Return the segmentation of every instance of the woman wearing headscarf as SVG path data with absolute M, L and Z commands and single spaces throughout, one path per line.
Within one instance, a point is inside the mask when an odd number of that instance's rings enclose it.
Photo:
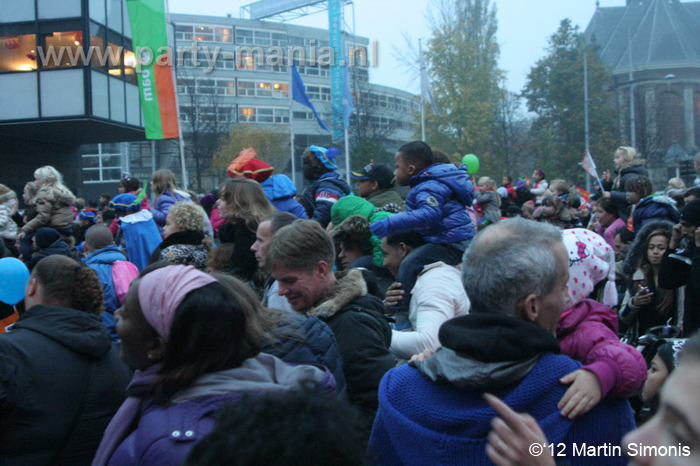
M 245 308 L 251 304 L 231 293 L 229 289 L 214 278 L 190 266 L 170 265 L 147 272 L 133 282 L 122 309 L 117 311 L 117 331 L 122 341 L 122 359 L 136 371 L 127 391 L 127 399 L 108 427 L 92 465 L 173 465 L 181 463 L 195 443 L 214 428 L 216 412 L 222 407 L 240 401 L 243 396 L 295 389 L 301 382 L 310 382 L 323 389 L 332 390 L 335 386 L 331 374 L 314 366 L 289 366 L 277 358 L 259 352 L 261 337 L 249 321 L 255 313 Z

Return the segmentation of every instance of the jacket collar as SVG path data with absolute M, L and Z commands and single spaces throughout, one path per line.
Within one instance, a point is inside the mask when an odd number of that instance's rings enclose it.
M 367 286 L 360 269 L 351 269 L 344 273 L 336 274 L 337 280 L 325 290 L 320 304 L 308 311 L 308 314 L 320 318 L 330 318 L 339 312 L 354 300 L 367 294 Z

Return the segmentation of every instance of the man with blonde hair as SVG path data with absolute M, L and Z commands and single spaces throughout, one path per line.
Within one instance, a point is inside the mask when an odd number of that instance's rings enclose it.
M 377 393 L 381 377 L 396 363 L 388 350 L 391 340 L 391 330 L 384 317 L 385 310 L 381 300 L 367 293 L 367 287 L 360 270 L 352 269 L 343 275 L 336 276 L 333 272 L 335 253 L 333 242 L 328 233 L 314 220 L 297 220 L 276 232 L 268 246 L 265 262 L 279 286 L 278 293 L 286 298 L 294 311 L 303 314 L 315 316 L 329 325 L 335 335 L 343 362 L 349 401 L 360 409 L 364 415 L 368 432 L 378 405 Z

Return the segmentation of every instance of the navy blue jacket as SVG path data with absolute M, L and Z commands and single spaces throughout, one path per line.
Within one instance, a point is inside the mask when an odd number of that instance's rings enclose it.
M 327 324 L 313 316 L 291 315 L 291 320 L 289 324 L 281 325 L 280 334 L 274 335 L 277 340 L 273 343 L 267 343 L 263 345 L 262 351 L 277 357 L 287 363 L 294 364 L 319 364 L 325 366 L 335 377 L 338 393 L 345 393 L 345 380 L 341 358 L 335 336 Z M 288 336 L 283 335 L 287 330 L 300 334 Z
M 31 271 L 38 263 L 42 259 L 51 255 L 63 255 L 68 257 L 72 257 L 70 246 L 61 238 L 60 238 L 46 248 L 42 250 L 35 252 L 31 257 L 31 259 L 27 265 L 28 269 Z
M 676 224 L 679 219 L 679 215 L 675 207 L 675 202 L 670 198 L 666 196 L 648 196 L 639 202 L 633 212 L 633 224 L 635 232 L 639 232 L 644 225 L 650 221 L 655 220 L 666 220 Z
M 113 341 L 118 341 L 116 330 L 116 322 L 113 315 L 114 311 L 120 307 L 114 287 L 112 275 L 112 265 L 118 261 L 125 261 L 126 257 L 121 253 L 116 245 L 112 245 L 96 251 L 83 259 L 83 262 L 94 270 L 97 274 L 99 282 L 102 286 L 104 298 L 105 310 L 102 314 L 102 320 L 108 330 Z
M 307 187 L 302 196 L 313 208 L 313 214 L 312 219 L 317 221 L 321 224 L 323 228 L 327 227 L 331 218 L 331 209 L 334 203 L 339 199 L 351 193 L 351 189 L 347 183 L 335 172 L 327 172 L 322 175 Z
M 281 174 L 277 174 L 270 177 L 261 184 L 266 196 L 271 203 L 278 211 L 291 213 L 297 217 L 303 219 L 309 218 L 304 208 L 294 197 L 297 193 L 297 189 L 291 179 L 285 175 Z
M 407 211 L 379 221 L 387 223 L 389 235 L 410 231 L 419 231 L 426 242 L 444 244 L 456 243 L 472 238 L 476 231 L 465 208 L 471 206 L 473 199 L 473 187 L 468 178 L 468 174 L 465 166 L 458 168 L 451 164 L 438 163 L 425 169 L 410 179 L 411 188 L 406 200 Z

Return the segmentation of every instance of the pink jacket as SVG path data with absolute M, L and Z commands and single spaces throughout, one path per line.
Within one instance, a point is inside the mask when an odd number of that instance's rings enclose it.
M 212 227 L 217 233 L 219 228 L 226 220 L 220 217 L 218 208 L 214 208 L 211 212 L 210 217 L 210 221 L 212 225 Z
M 613 310 L 591 299 L 585 299 L 574 307 L 567 310 L 562 314 L 557 329 L 557 338 L 561 346 L 562 353 L 583 363 L 583 367 L 596 375 L 601 387 L 602 396 L 624 397 L 637 393 L 642 387 L 646 379 L 647 369 L 643 356 L 633 347 L 619 341 L 618 332 L 618 316 Z

